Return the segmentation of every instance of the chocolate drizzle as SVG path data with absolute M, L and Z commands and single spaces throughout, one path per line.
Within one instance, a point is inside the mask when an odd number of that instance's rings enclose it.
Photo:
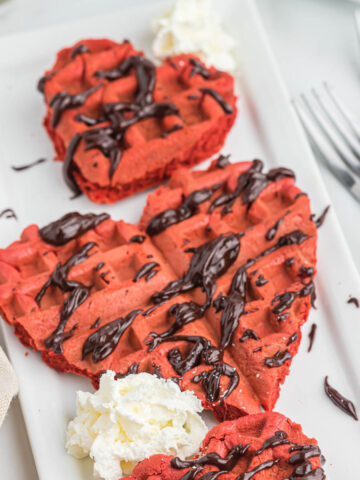
M 280 460 L 278 457 L 277 459 L 271 460 L 266 461 L 255 467 L 250 471 L 239 475 L 236 479 L 237 480 L 250 480 L 255 475 L 263 470 L 271 468 L 279 462 Z
M 200 365 L 202 361 L 208 365 L 213 365 L 222 359 L 222 352 L 212 344 L 209 340 L 201 336 L 197 336 L 177 335 L 162 339 L 163 342 L 170 342 L 183 341 L 195 344 L 184 358 L 177 346 L 168 352 L 168 359 L 175 372 L 179 375 L 182 376 L 191 369 Z
M 354 404 L 348 399 L 343 396 L 335 389 L 328 383 L 328 376 L 325 377 L 324 385 L 325 393 L 335 405 L 349 415 L 358 422 L 358 416 Z
M 40 93 L 44 93 L 45 83 L 55 75 L 58 72 L 54 71 L 45 75 L 39 79 L 37 86 L 37 88 Z
M 256 286 L 261 287 L 268 283 L 270 281 L 266 279 L 265 279 L 263 275 L 264 274 L 260 274 L 256 280 L 255 283 Z
M 290 213 L 290 210 L 288 210 L 274 225 L 274 226 L 269 229 L 266 233 L 265 236 L 266 240 L 270 241 L 273 240 L 276 235 L 277 231 L 281 224 L 285 216 Z
M 179 111 L 174 104 L 167 102 L 154 102 L 153 93 L 156 81 L 156 70 L 154 65 L 146 58 L 139 56 L 131 56 L 122 62 L 120 66 L 110 71 L 98 71 L 95 75 L 99 78 L 103 78 L 111 81 L 129 74 L 131 70 L 135 69 L 138 84 L 135 101 L 131 103 L 118 102 L 105 104 L 103 115 L 98 118 L 93 118 L 85 116 L 77 116 L 77 120 L 82 121 L 89 126 L 94 126 L 99 123 L 108 122 L 108 126 L 97 127 L 87 130 L 81 134 L 76 134 L 69 145 L 64 166 L 64 174 L 71 189 L 75 191 L 79 190 L 72 173 L 73 167 L 73 158 L 82 138 L 85 143 L 84 150 L 98 149 L 110 160 L 109 178 L 111 179 L 119 164 L 124 147 L 124 137 L 128 128 L 143 120 L 150 118 L 163 118 L 170 115 L 176 115 L 180 117 Z
M 204 304 L 200 305 L 192 301 L 181 304 L 173 304 L 169 310 L 170 315 L 175 315 L 175 321 L 168 331 L 158 334 L 154 332 L 149 335 L 153 338 L 147 342 L 150 351 L 154 349 L 160 343 L 162 338 L 166 338 L 172 335 L 183 326 L 201 317 L 210 305 L 217 286 L 216 280 L 227 271 L 237 258 L 240 248 L 239 235 L 231 234 L 226 236 L 222 235 L 211 241 L 204 244 L 197 248 L 190 249 L 186 250 L 194 253 L 187 272 L 180 279 L 169 283 L 163 290 L 152 295 L 151 299 L 155 305 L 159 305 L 180 294 L 199 287 L 206 293 L 206 299 Z
M 73 59 L 78 55 L 84 53 L 89 52 L 89 48 L 85 45 L 83 44 L 79 44 L 78 46 L 74 48 L 71 52 L 71 58 Z
M 251 204 L 260 194 L 270 182 L 275 181 L 281 178 L 288 177 L 295 178 L 295 174 L 291 170 L 284 168 L 280 168 L 272 169 L 266 174 L 262 172 L 263 166 L 263 162 L 255 159 L 249 169 L 240 175 L 234 192 L 230 193 L 225 193 L 214 199 L 209 208 L 209 212 L 221 206 L 223 207 L 222 214 L 226 214 L 230 212 L 235 201 L 238 197 L 241 197 L 243 204 Z
M 11 166 L 12 170 L 16 171 L 17 172 L 21 171 L 26 170 L 34 166 L 45 162 L 46 160 L 45 158 L 41 158 L 37 160 L 35 160 L 35 161 L 25 165 L 19 166 Z
M 243 334 L 239 340 L 239 342 L 243 342 L 247 340 L 248 339 L 252 339 L 257 341 L 260 340 L 259 336 L 257 335 L 255 331 L 250 329 L 246 329 Z
M 129 243 L 137 243 L 141 244 L 145 241 L 146 237 L 143 235 L 134 235 L 134 236 L 130 238 Z
M 115 379 L 121 379 L 131 374 L 137 374 L 139 369 L 139 364 L 140 363 L 136 362 L 132 364 L 131 364 L 128 369 L 125 373 L 118 373 L 115 375 Z
M 297 332 L 296 332 L 290 336 L 287 343 L 287 346 L 289 346 L 289 345 L 297 340 L 298 336 Z
M 175 469 L 179 469 L 192 468 L 187 473 L 196 471 L 195 475 L 190 478 L 194 478 L 206 465 L 214 466 L 220 470 L 217 472 L 209 472 L 210 476 L 205 477 L 204 474 L 201 478 L 204 480 L 215 480 L 219 474 L 226 473 L 233 470 L 240 458 L 244 456 L 250 446 L 249 444 L 243 445 L 239 444 L 231 448 L 231 449 L 225 458 L 220 457 L 220 455 L 215 452 L 211 452 L 201 457 L 194 460 L 182 460 L 178 457 L 171 458 L 171 467 Z M 182 480 L 186 477 L 184 476 Z
M 285 266 L 288 267 L 292 266 L 294 264 L 295 260 L 295 258 L 293 257 L 288 258 L 285 262 Z
M 92 354 L 92 361 L 96 363 L 105 359 L 114 351 L 117 346 L 120 339 L 129 326 L 130 326 L 136 317 L 142 310 L 137 309 L 131 312 L 124 318 L 121 317 L 101 327 L 95 332 L 88 337 L 83 345 L 82 352 L 82 361 L 86 358 L 87 355 Z
M 319 456 L 321 461 L 322 457 L 321 452 L 318 446 L 314 445 L 295 445 L 289 448 L 289 452 L 298 451 L 288 459 L 291 465 L 296 465 L 291 475 L 287 480 L 325 480 L 326 476 L 322 468 L 318 467 L 314 469 L 311 463 L 308 459 Z
M 200 62 L 193 58 L 189 58 L 189 62 L 193 67 L 190 73 L 190 77 L 193 77 L 198 74 L 202 76 L 205 80 L 209 80 L 210 78 L 210 73 Z
M 318 445 L 300 445 L 290 441 L 285 431 L 275 431 L 273 436 L 264 441 L 263 446 L 252 455 L 255 457 L 260 455 L 267 449 L 272 449 L 284 445 L 292 445 L 289 449 L 289 453 L 296 452 L 288 458 L 288 464 L 295 467 L 290 477 L 283 480 L 325 480 L 325 475 L 323 470 L 320 466 L 314 469 L 309 459 L 315 457 L 319 457 L 322 464 L 324 460 Z M 202 472 L 206 465 L 216 467 L 219 471 L 211 471 L 202 476 L 197 480 L 213 480 L 223 473 L 228 473 L 234 469 L 240 459 L 246 454 L 250 447 L 250 444 L 243 445 L 239 444 L 230 449 L 225 458 L 220 457 L 218 453 L 214 452 L 210 452 L 194 460 L 182 460 L 177 457 L 173 458 L 170 464 L 173 469 L 191 469 L 179 480 L 194 480 L 197 475 Z M 256 466 L 251 470 L 237 476 L 235 480 L 249 480 L 263 470 L 271 468 L 282 460 L 279 458 L 274 458 L 274 459 L 266 461 Z
M 97 91 L 103 84 L 99 84 L 83 92 L 76 94 L 72 95 L 64 91 L 56 93 L 50 102 L 50 106 L 51 106 L 53 110 L 52 115 L 51 125 L 53 129 L 57 126 L 60 120 L 62 115 L 65 110 L 75 108 L 80 106 L 84 104 L 88 97 Z
M 219 296 L 214 302 L 214 307 L 216 308 L 216 312 L 223 311 L 221 318 L 221 340 L 220 344 L 223 349 L 227 348 L 231 343 L 233 335 L 239 324 L 239 318 L 244 312 L 246 302 L 245 300 L 246 292 L 247 274 L 244 266 L 239 268 L 233 277 L 229 292 L 227 296 Z
M 154 236 L 162 232 L 166 229 L 173 225 L 181 222 L 191 217 L 197 213 L 200 204 L 209 200 L 216 189 L 220 188 L 221 183 L 210 188 L 205 188 L 201 190 L 197 190 L 188 195 L 180 206 L 175 209 L 169 209 L 159 213 L 151 219 L 146 229 L 146 233 L 150 236 Z
M 310 296 L 310 300 L 312 305 L 314 306 L 314 302 L 316 297 L 315 290 L 315 286 L 312 280 L 304 286 L 301 290 L 297 291 L 289 291 L 282 293 L 284 294 L 279 294 L 275 296 L 272 302 L 273 304 L 277 302 L 274 308 L 273 306 L 272 312 L 277 315 L 282 314 L 285 310 L 289 309 L 297 297 L 301 297 Z
M 7 208 L 0 212 L 0 218 L 3 217 L 5 217 L 6 219 L 15 218 L 13 219 L 17 220 L 17 216 L 12 208 Z
M 282 366 L 286 361 L 291 359 L 292 357 L 288 350 L 287 349 L 283 351 L 280 350 L 275 353 L 274 356 L 265 358 L 264 363 L 268 368 L 273 368 Z
M 155 262 L 149 262 L 141 267 L 140 269 L 136 274 L 133 280 L 133 282 L 137 282 L 146 275 L 146 281 L 147 281 L 159 271 L 155 271 L 154 268 L 159 267 L 159 264 Z
M 224 169 L 230 164 L 230 160 L 229 162 L 230 155 L 220 155 L 216 161 L 215 166 L 220 169 Z
M 316 228 L 320 228 L 324 222 L 328 212 L 330 208 L 330 205 L 328 205 L 324 210 L 320 216 L 316 219 L 314 214 L 311 216 L 311 220 L 313 220 L 315 224 Z
M 88 231 L 93 229 L 102 222 L 110 218 L 110 216 L 106 213 L 96 215 L 91 213 L 87 214 L 80 214 L 77 212 L 72 212 L 65 215 L 56 221 L 55 221 L 40 229 L 38 232 L 43 241 L 52 245 L 59 246 L 65 245 L 66 243 L 79 237 Z
M 204 371 L 192 378 L 192 383 L 201 383 L 209 402 L 213 403 L 219 401 L 220 391 L 220 380 L 223 375 L 229 378 L 229 382 L 228 386 L 222 395 L 221 400 L 225 400 L 229 396 L 239 383 L 239 376 L 235 368 L 224 362 L 219 362 L 210 370 Z
M 316 324 L 312 324 L 311 329 L 308 336 L 309 338 L 309 343 L 308 350 L 306 351 L 310 352 L 312 348 L 316 332 L 317 328 L 317 326 Z
M 94 329 L 98 327 L 101 321 L 101 317 L 98 317 L 94 323 L 90 326 L 90 329 Z
M 274 436 L 273 436 L 266 440 L 265 441 L 263 445 L 260 449 L 256 451 L 255 455 L 259 455 L 262 453 L 267 449 L 282 445 L 288 444 L 292 443 L 288 440 L 288 436 L 286 432 L 279 430 L 281 431 L 275 431 Z
M 60 313 L 60 320 L 57 327 L 49 337 L 45 341 L 45 347 L 58 354 L 63 352 L 62 345 L 64 341 L 72 336 L 77 326 L 77 323 L 69 332 L 64 332 L 67 323 L 69 319 L 78 307 L 89 297 L 91 286 L 86 286 L 74 280 L 68 280 L 68 276 L 71 268 L 88 259 L 88 252 L 97 244 L 94 242 L 89 242 L 82 247 L 80 251 L 71 257 L 67 262 L 62 265 L 59 263 L 47 282 L 43 286 L 36 296 L 35 301 L 39 306 L 42 299 L 48 288 L 52 286 L 59 288 L 64 294 L 69 292 L 69 296 L 63 302 Z
M 210 95 L 213 99 L 217 101 L 217 102 L 223 110 L 225 114 L 232 114 L 234 110 L 232 106 L 226 102 L 222 96 L 216 90 L 209 88 L 200 88 L 199 90 L 205 95 Z

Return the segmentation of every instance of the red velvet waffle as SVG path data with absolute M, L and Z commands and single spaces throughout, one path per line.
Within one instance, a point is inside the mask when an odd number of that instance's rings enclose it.
M 96 385 L 101 370 L 111 369 L 119 374 L 146 371 L 175 379 L 183 389 L 191 389 L 219 419 L 228 419 L 273 408 L 278 397 L 280 385 L 288 374 L 291 359 L 297 351 L 301 336 L 300 327 L 306 320 L 314 294 L 313 276 L 315 272 L 316 228 L 310 217 L 309 198 L 295 186 L 292 172 L 286 169 L 274 169 L 265 174 L 260 161 L 226 165 L 226 159 L 222 158 L 206 171 L 179 170 L 171 177 L 169 186 L 162 186 L 149 196 L 139 227 L 111 220 L 105 215 L 82 217 L 70 214 L 61 221 L 40 230 L 35 225 L 25 229 L 20 240 L 0 252 L 0 309 L 5 319 L 15 326 L 16 333 L 23 342 L 42 352 L 42 358 L 51 366 L 63 372 L 70 371 L 90 377 Z
M 302 432 L 301 426 L 292 422 L 279 413 L 262 413 L 242 417 L 235 421 L 224 422 L 210 430 L 205 438 L 199 457 L 194 460 L 184 461 L 170 456 L 160 455 L 155 455 L 137 465 L 129 478 L 133 480 L 161 479 L 166 480 L 215 480 L 219 477 L 223 480 L 248 480 L 252 478 L 266 480 L 325 480 L 325 474 L 321 466 L 324 460 L 316 440 L 306 437 Z
M 93 201 L 111 203 L 161 182 L 178 166 L 191 166 L 207 158 L 220 149 L 235 119 L 236 112 L 233 77 L 212 67 L 206 68 L 194 55 L 180 55 L 167 61 L 157 68 L 128 42 L 118 44 L 109 40 L 85 40 L 59 52 L 55 64 L 39 82 L 39 89 L 44 92 L 47 108 L 44 124 L 53 142 L 58 160 L 64 161 L 64 173 L 67 184 L 77 193 L 81 190 Z

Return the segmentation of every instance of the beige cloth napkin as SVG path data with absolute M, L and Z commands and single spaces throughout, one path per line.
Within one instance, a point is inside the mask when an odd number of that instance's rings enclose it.
M 18 392 L 18 384 L 16 376 L 14 371 L 10 363 L 1 347 L 0 348 L 0 427 L 9 408 L 10 403 L 12 399 Z

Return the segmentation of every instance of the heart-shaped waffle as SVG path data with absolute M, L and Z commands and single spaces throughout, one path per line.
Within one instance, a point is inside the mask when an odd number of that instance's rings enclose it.
M 161 182 L 178 166 L 191 166 L 207 158 L 220 149 L 236 117 L 236 112 L 233 77 L 212 67 L 206 68 L 194 55 L 180 55 L 167 61 L 157 68 L 128 42 L 117 44 L 108 40 L 85 40 L 59 52 L 56 63 L 39 82 L 39 89 L 44 92 L 47 109 L 44 124 L 53 142 L 58 159 L 65 161 L 63 170 L 66 182 L 76 193 L 83 192 L 93 201 L 111 203 Z
M 321 466 L 324 460 L 316 440 L 306 437 L 303 433 L 300 425 L 294 423 L 279 413 L 261 413 L 243 417 L 233 421 L 224 422 L 210 430 L 205 438 L 199 455 L 196 459 L 185 461 L 176 457 L 161 455 L 155 455 L 143 461 L 137 465 L 130 476 L 130 480 L 145 480 L 149 478 L 163 480 L 215 480 L 220 477 L 224 480 L 249 480 L 253 478 L 265 480 L 325 480 L 325 473 Z
M 301 338 L 300 328 L 306 319 L 313 299 L 317 232 L 311 216 L 309 198 L 295 186 L 292 171 L 281 168 L 264 173 L 260 161 L 226 164 L 226 158 L 222 157 L 206 171 L 179 170 L 172 175 L 168 186 L 162 186 L 149 196 L 139 227 L 111 220 L 105 215 L 89 215 L 70 214 L 42 229 L 32 225 L 25 229 L 20 240 L 0 252 L 0 309 L 5 319 L 15 326 L 15 332 L 24 343 L 40 351 L 45 362 L 63 372 L 70 371 L 90 377 L 95 385 L 102 370 L 111 369 L 120 375 L 144 371 L 174 379 L 182 389 L 191 389 L 219 419 L 228 419 L 273 408 Z

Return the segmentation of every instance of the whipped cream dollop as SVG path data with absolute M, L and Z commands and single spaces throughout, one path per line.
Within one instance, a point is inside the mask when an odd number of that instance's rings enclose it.
M 173 381 L 162 379 L 147 373 L 132 375 L 116 380 L 114 372 L 108 371 L 101 376 L 99 388 L 95 393 L 77 391 L 77 416 L 68 424 L 66 446 L 67 452 L 79 459 L 90 455 L 94 462 L 94 476 L 108 480 L 117 480 L 123 476 L 130 473 L 136 464 L 151 455 L 160 453 L 174 455 L 186 458 L 196 454 L 208 429 L 199 414 L 202 410 L 200 400 L 190 391 L 182 391 Z
M 231 72 L 235 70 L 236 64 L 233 53 L 234 41 L 223 29 L 219 18 L 212 8 L 211 0 L 177 0 L 172 10 L 164 16 L 154 21 L 153 26 L 156 36 L 152 46 L 154 55 L 158 58 L 162 59 L 182 53 L 193 53 L 200 57 L 208 66 L 212 65 L 218 69 Z

